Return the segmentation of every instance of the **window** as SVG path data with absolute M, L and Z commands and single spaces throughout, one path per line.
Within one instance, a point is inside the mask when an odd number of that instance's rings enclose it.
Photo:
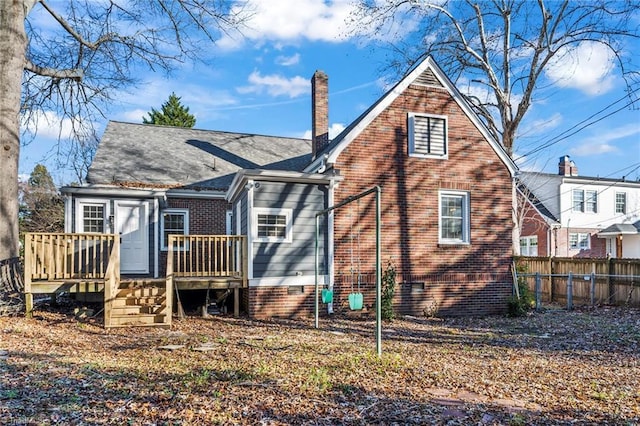
M 573 211 L 577 211 L 581 212 L 584 211 L 584 192 L 581 190 L 575 190 L 574 188 L 573 193 Z
M 446 117 L 440 116 L 429 116 L 410 113 L 408 116 L 409 138 L 409 155 L 421 157 L 447 158 L 447 124 Z
M 529 236 L 525 237 L 520 237 L 520 254 L 523 256 L 538 256 L 538 236 Z
M 82 204 L 82 232 L 87 233 L 105 233 L 105 204 Z
M 593 191 L 587 190 L 586 193 L 586 212 L 596 213 L 597 211 L 597 191 Z
M 569 236 L 569 243 L 570 249 L 578 249 L 582 250 L 590 248 L 590 233 L 570 233 Z
M 167 209 L 162 212 L 161 228 L 161 246 L 163 250 L 168 250 L 168 238 L 170 234 L 184 235 L 188 235 L 189 225 L 189 219 L 188 210 L 182 209 Z M 183 249 L 188 250 L 188 246 Z
M 627 214 L 626 213 L 626 193 L 622 192 L 619 192 L 615 194 L 615 213 Z
M 469 194 L 465 192 L 443 191 L 439 195 L 439 229 L 439 239 L 440 243 L 451 244 L 467 244 L 470 242 L 469 215 Z
M 291 242 L 291 209 L 254 208 L 253 235 L 255 242 Z

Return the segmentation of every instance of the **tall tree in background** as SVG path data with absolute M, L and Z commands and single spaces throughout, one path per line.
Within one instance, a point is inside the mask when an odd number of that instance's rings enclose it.
M 22 192 L 20 199 L 20 233 L 31 232 L 64 232 L 64 203 L 48 170 L 44 165 L 38 164 L 33 169 L 27 182 L 23 185 Z
M 18 254 L 19 239 L 18 222 L 18 171 L 21 127 L 35 133 L 39 121 L 52 114 L 68 120 L 77 141 L 91 140 L 93 119 L 103 117 L 107 106 L 117 97 L 118 92 L 136 82 L 134 75 L 141 75 L 144 69 L 170 71 L 175 62 L 197 58 L 199 52 L 206 52 L 202 42 L 203 38 L 212 42 L 230 28 L 239 29 L 243 23 L 244 11 L 224 0 L 172 1 L 113 0 L 105 2 L 74 0 L 52 4 L 45 0 L 0 1 L 0 126 L 0 241 L 0 265 L 15 264 Z M 1 286 L 6 279 L 0 279 Z
M 637 64 L 631 63 L 635 59 L 624 52 L 630 43 L 638 43 L 640 11 L 637 1 L 627 0 L 554 1 L 536 0 L 496 0 L 479 2 L 475 0 L 450 0 L 440 1 L 418 0 L 359 0 L 359 6 L 352 23 L 357 33 L 375 35 L 374 39 L 387 38 L 394 55 L 392 65 L 403 72 L 427 56 L 433 56 L 446 73 L 461 86 L 463 80 L 474 86 L 467 94 L 468 99 L 494 136 L 512 156 L 519 126 L 530 108 L 538 90 L 544 88 L 543 76 L 558 63 L 575 60 L 571 57 L 580 49 L 609 56 L 612 66 L 617 65 L 627 85 L 628 106 L 637 101 L 639 74 Z
M 143 123 L 178 127 L 193 128 L 196 122 L 195 116 L 189 113 L 189 108 L 182 105 L 181 98 L 172 92 L 167 101 L 161 107 L 161 111 L 159 111 L 154 108 L 148 113 L 149 118 L 143 117 Z

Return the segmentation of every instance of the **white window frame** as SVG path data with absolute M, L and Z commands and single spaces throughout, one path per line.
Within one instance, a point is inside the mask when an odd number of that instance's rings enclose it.
M 574 250 L 590 250 L 590 243 L 591 235 L 588 233 L 569 233 L 569 249 Z M 575 245 L 574 245 L 572 240 L 575 240 Z
M 577 189 L 573 189 L 572 192 L 572 211 L 579 212 L 584 212 L 585 210 L 585 194 L 583 190 Z M 581 196 L 580 204 L 578 208 L 576 208 L 576 194 L 580 194 Z
M 438 240 L 440 244 L 444 244 L 459 245 L 463 244 L 467 245 L 470 244 L 470 193 L 463 191 L 441 190 L 438 195 Z M 460 239 L 442 238 L 442 225 L 443 221 L 442 212 L 442 201 L 443 197 L 462 197 L 462 238 Z
M 588 213 L 598 213 L 598 194 L 597 190 L 585 190 L 584 201 L 584 211 Z
M 614 210 L 615 214 L 626 214 L 627 210 L 627 201 L 626 192 L 617 192 L 615 193 L 614 206 Z M 618 201 L 618 196 L 622 196 L 622 198 L 621 202 Z M 623 207 L 621 208 L 623 209 L 619 210 L 619 206 Z
M 520 238 L 520 247 L 521 251 L 520 255 L 527 256 L 538 256 L 538 235 L 532 236 L 525 236 Z M 535 248 L 535 253 L 532 253 L 532 248 L 536 247 Z M 523 248 L 525 249 L 526 253 L 523 253 Z
M 75 228 L 77 233 L 90 234 L 101 234 L 94 232 L 84 232 L 84 206 L 103 206 L 103 233 L 108 234 L 112 232 L 111 228 L 113 224 L 112 221 L 112 214 L 110 210 L 110 203 L 108 200 L 100 199 L 76 199 L 75 214 Z
M 176 215 L 184 215 L 184 226 L 183 233 L 178 235 L 189 235 L 189 209 L 173 208 L 169 208 L 161 211 L 160 214 L 160 246 L 162 251 L 168 251 L 168 241 L 165 241 L 165 225 L 164 218 L 165 214 Z M 189 250 L 188 243 L 182 250 L 187 251 Z
M 287 243 L 292 243 L 292 209 L 278 208 L 254 207 L 252 210 L 252 237 L 253 242 L 266 243 L 264 242 Z M 285 237 L 258 237 L 258 215 L 264 215 L 285 216 Z
M 417 113 L 408 113 L 408 155 L 412 157 L 443 159 L 448 159 L 448 123 L 447 116 Z M 443 148 L 444 152 L 442 154 L 438 153 L 431 153 L 425 154 L 416 152 L 415 125 L 415 120 L 421 118 L 442 120 L 444 123 L 444 144 Z

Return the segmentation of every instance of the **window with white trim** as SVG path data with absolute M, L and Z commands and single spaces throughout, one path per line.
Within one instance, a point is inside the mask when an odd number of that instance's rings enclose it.
M 254 208 L 253 213 L 252 230 L 254 242 L 292 242 L 291 230 L 292 224 L 292 209 Z
M 586 193 L 585 212 L 596 213 L 597 211 L 597 191 L 593 190 L 588 190 L 584 192 Z
M 429 158 L 447 158 L 447 121 L 445 116 L 423 115 L 424 114 L 408 113 L 409 143 L 409 155 L 413 156 Z
M 80 213 L 81 215 L 82 233 L 104 233 L 106 229 L 105 224 L 105 204 L 84 204 L 80 204 L 81 209 Z
M 440 191 L 439 196 L 439 242 L 445 244 L 466 244 L 470 243 L 470 222 L 469 193 L 457 191 Z
M 615 213 L 620 214 L 626 214 L 626 193 L 622 192 L 616 192 L 615 197 Z
M 291 209 L 277 209 L 265 207 L 255 207 L 253 210 L 252 232 L 254 242 L 271 243 L 291 243 Z
M 523 256 L 538 256 L 538 236 L 527 236 L 520 238 L 520 254 Z
M 570 249 L 577 250 L 585 250 L 590 248 L 590 233 L 569 233 L 569 245 Z
M 170 234 L 181 235 L 188 235 L 189 231 L 189 213 L 188 209 L 166 209 L 162 211 L 161 230 L 161 246 L 162 250 L 168 250 L 168 238 Z M 183 249 L 188 250 L 188 246 Z
M 582 212 L 584 211 L 584 192 L 581 190 L 574 189 L 572 193 L 572 201 L 573 211 Z

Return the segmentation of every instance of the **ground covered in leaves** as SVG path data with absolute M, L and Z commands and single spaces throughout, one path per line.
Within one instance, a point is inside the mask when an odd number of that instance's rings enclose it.
M 640 310 L 603 307 L 591 310 L 550 309 L 522 318 L 431 319 L 406 317 L 383 325 L 383 356 L 378 358 L 375 348 L 375 322 L 368 318 L 322 318 L 318 330 L 311 321 L 258 321 L 221 316 L 175 320 L 171 330 L 141 328 L 104 330 L 99 320 L 82 321 L 64 312 L 38 311 L 34 319 L 0 317 L 0 424 L 39 425 L 121 424 L 144 425 L 246 424 L 383 425 L 425 424 L 462 425 L 597 424 L 640 425 Z

